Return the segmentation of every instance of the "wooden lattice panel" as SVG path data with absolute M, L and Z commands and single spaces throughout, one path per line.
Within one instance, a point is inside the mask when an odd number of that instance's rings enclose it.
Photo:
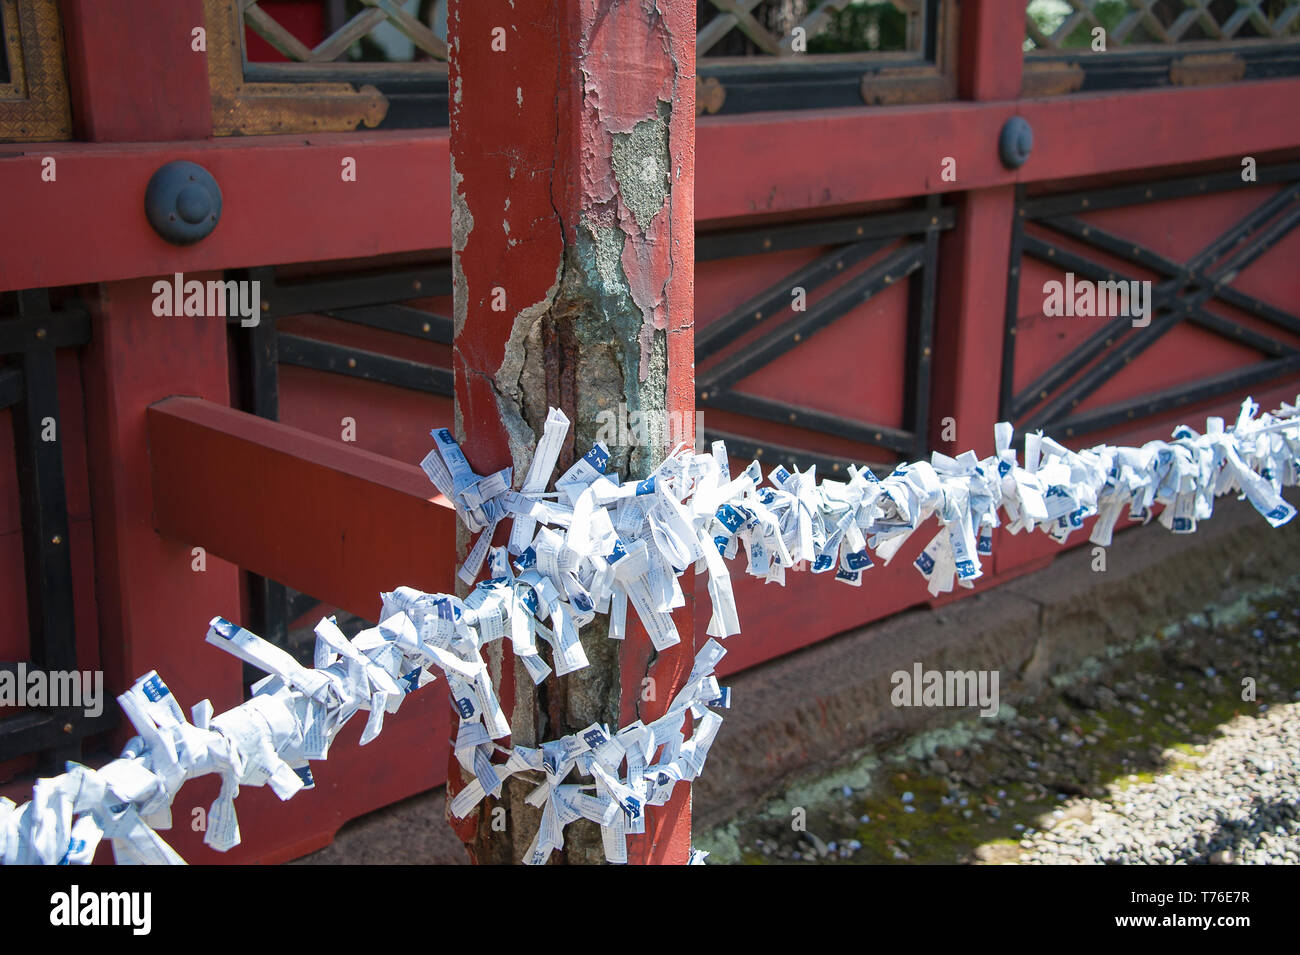
M 1183 44 L 1193 42 L 1231 42 L 1255 39 L 1287 40 L 1300 38 L 1300 0 L 1028 0 L 1026 24 L 1026 47 L 1043 52 L 1073 49 L 1088 45 L 1094 28 L 1105 29 L 1107 48 Z
M 208 33 L 208 58 L 214 135 L 241 135 L 306 131 L 348 131 L 363 125 L 374 128 L 381 121 L 388 108 L 387 99 L 372 85 L 355 86 L 345 82 L 305 82 L 293 83 L 247 82 L 244 77 L 241 6 L 246 0 L 205 0 L 206 25 Z
M 259 5 L 259 0 L 237 0 L 240 6 L 243 24 L 252 30 L 288 59 L 295 62 L 320 63 L 334 62 L 344 57 L 353 45 L 385 24 L 390 24 L 413 43 L 415 48 L 438 60 L 446 61 L 448 54 L 446 41 L 434 33 L 430 26 L 406 10 L 400 0 L 359 0 L 360 10 L 345 23 L 310 49 Z
M 863 3 L 857 0 L 747 0 L 702 0 L 698 15 L 697 56 L 728 55 L 733 51 L 720 48 L 719 44 L 734 46 L 736 36 L 741 35 L 749 41 L 746 52 L 753 55 L 790 56 L 800 52 L 792 43 L 796 30 L 802 30 L 803 39 L 812 40 L 841 25 L 836 17 L 843 13 L 859 13 L 859 20 L 849 22 L 861 28 L 854 44 L 863 53 L 877 50 L 919 52 L 923 44 L 925 3 L 921 0 L 893 0 L 889 2 Z M 881 42 L 879 27 L 883 16 L 897 12 L 905 18 L 905 33 L 900 42 Z

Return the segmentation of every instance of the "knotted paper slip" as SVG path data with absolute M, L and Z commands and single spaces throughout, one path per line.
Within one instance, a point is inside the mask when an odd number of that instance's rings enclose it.
M 974 585 L 998 525 L 1014 532 L 1040 530 L 1063 543 L 1093 515 L 1092 543 L 1107 546 L 1120 515 L 1148 522 L 1160 503 L 1159 521 L 1175 533 L 1189 533 L 1212 514 L 1215 497 L 1233 492 L 1248 499 L 1274 528 L 1295 517 L 1280 489 L 1300 483 L 1300 421 L 1295 404 L 1265 415 L 1247 398 L 1233 427 L 1211 417 L 1203 434 L 1181 425 L 1167 442 L 1072 451 L 1041 434 L 1026 435 L 1024 464 L 1017 461 L 1009 423 L 995 426 L 996 453 L 982 461 L 972 452 L 899 466 L 884 479 L 850 465 L 842 482 L 777 466 L 765 479 L 756 460 L 734 476 L 722 441 L 706 455 L 679 447 L 645 480 L 623 482 L 607 472 L 608 450 L 599 443 L 545 491 L 570 422 L 553 408 L 521 488 L 513 491 L 511 469 L 476 475 L 449 431 L 440 429 L 422 467 L 477 539 L 458 575 L 472 589 L 465 599 L 401 587 L 382 596 L 381 623 L 348 640 L 330 617 L 317 625 L 314 668 L 222 617 L 212 619 L 206 640 L 265 671 L 250 700 L 219 716 L 205 699 L 186 715 L 157 672 L 148 673 L 117 699 L 137 732 L 120 757 L 97 770 L 71 762 L 63 775 L 38 780 L 27 804 L 0 799 L 0 858 L 4 863 L 89 864 L 101 839 L 109 838 L 118 863 L 183 863 L 157 832 L 171 827 L 171 802 L 186 780 L 211 772 L 221 776 L 221 791 L 208 812 L 205 843 L 222 852 L 241 842 L 233 801 L 241 786 L 270 786 L 283 801 L 313 785 L 310 761 L 325 759 L 336 733 L 359 711 L 367 714 L 361 745 L 375 738 L 406 696 L 443 674 L 460 719 L 453 752 L 471 778 L 449 807 L 462 818 L 517 773 L 536 785 L 526 801 L 542 810 L 541 824 L 524 861 L 541 865 L 563 842 L 565 825 L 584 817 L 600 825 L 609 862 L 626 862 L 626 835 L 644 831 L 646 806 L 664 805 L 676 784 L 699 776 L 730 699 L 713 674 L 725 650 L 717 640 L 740 633 L 729 570 L 743 549 L 746 573 L 783 585 L 787 570 L 805 568 L 857 587 L 875 558 L 887 563 L 932 515 L 939 529 L 914 562 L 933 595 Z M 624 638 L 629 603 L 658 650 L 680 642 L 670 611 L 685 604 L 678 578 L 691 566 L 706 574 L 713 614 L 690 676 L 660 719 L 617 729 L 598 724 L 538 747 L 499 745 L 511 732 L 482 656 L 485 645 L 506 638 L 536 684 L 588 665 L 579 631 L 598 613 L 608 615 L 610 638 Z M 507 548 L 490 544 L 500 520 L 513 521 Z M 539 639 L 551 647 L 550 664 L 539 651 Z

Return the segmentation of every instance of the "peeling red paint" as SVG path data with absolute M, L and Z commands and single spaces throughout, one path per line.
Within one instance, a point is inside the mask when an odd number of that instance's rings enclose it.
M 681 3 L 668 4 L 665 12 L 651 0 L 626 0 L 620 3 L 579 0 L 581 32 L 578 42 L 582 87 L 580 134 L 582 138 L 580 176 L 570 178 L 579 194 L 570 196 L 570 208 L 581 213 L 580 220 L 602 225 L 616 224 L 625 237 L 622 259 L 631 298 L 642 311 L 647 328 L 643 331 L 641 379 L 645 380 L 650 346 L 649 329 L 667 329 L 669 322 L 668 300 L 676 300 L 690 314 L 690 288 L 669 289 L 675 263 L 693 255 L 693 188 L 682 188 L 680 170 L 693 179 L 694 137 L 694 10 Z M 664 207 L 643 231 L 619 193 L 612 162 L 613 133 L 629 134 L 641 122 L 659 120 L 659 103 L 670 104 L 668 144 L 672 187 Z
M 606 0 L 579 0 L 583 26 L 582 53 L 579 66 L 587 76 L 585 100 L 598 112 L 596 122 L 611 132 L 629 133 L 637 122 L 657 116 L 658 101 L 672 102 L 676 66 L 670 57 L 669 25 L 651 0 L 627 0 L 611 3 Z
M 467 296 L 455 306 L 463 322 L 456 337 L 453 360 L 457 432 L 475 436 L 464 451 L 478 473 L 489 473 L 512 463 L 492 378 L 501 366 L 518 310 L 547 298 L 562 259 L 563 237 L 559 217 L 550 199 L 553 172 L 558 70 L 554 39 L 559 29 L 558 0 L 512 7 L 506 0 L 451 2 L 448 15 L 452 54 L 449 66 L 452 165 L 461 181 L 454 183 L 453 209 L 461 201 L 478 228 L 452 237 Z M 510 647 L 503 647 L 502 677 L 497 689 L 508 719 L 513 717 L 514 665 Z M 473 844 L 482 821 L 479 811 L 462 820 L 448 819 L 462 842 Z M 467 782 L 453 753 L 448 766 L 448 802 Z M 509 199 L 512 236 L 489 226 Z M 492 51 L 493 27 L 507 26 L 506 51 Z M 506 310 L 492 310 L 493 288 L 506 289 Z
M 453 0 L 449 5 L 451 158 L 459 183 L 454 200 L 469 215 L 453 218 L 453 240 L 463 284 L 457 304 L 458 331 L 453 358 L 458 428 L 475 439 L 464 451 L 477 472 L 488 473 L 512 463 L 494 384 L 519 312 L 553 296 L 567 241 L 576 242 L 579 228 L 616 227 L 624 234 L 623 264 L 631 297 L 645 316 L 641 350 L 648 355 L 651 329 L 667 329 L 669 412 L 693 414 L 693 362 L 694 4 L 647 0 Z M 630 133 L 640 122 L 659 119 L 661 102 L 670 104 L 668 139 L 671 183 L 666 204 L 642 230 L 620 193 L 613 166 L 614 135 Z M 683 863 L 689 855 L 689 787 L 680 783 L 670 805 L 650 811 L 648 835 L 634 840 L 629 857 L 642 863 Z M 677 624 L 686 642 L 655 661 L 662 698 L 669 699 L 689 672 L 694 628 L 687 609 Z M 645 633 L 629 633 L 621 650 L 625 695 L 634 703 L 652 654 Z M 514 696 L 514 668 L 507 647 L 500 695 L 509 717 Z M 449 797 L 462 789 L 465 781 L 453 756 L 449 770 Z M 463 840 L 474 840 L 482 820 L 468 819 L 455 827 Z M 492 29 L 507 27 L 507 51 L 492 51 Z M 492 288 L 506 289 L 507 310 L 492 311 Z M 509 234 L 499 224 L 508 207 Z M 547 380 L 548 393 L 564 384 Z
M 555 40 L 559 29 L 558 0 L 512 6 L 505 0 L 451 3 L 448 27 L 454 46 L 448 73 L 454 98 L 450 105 L 452 159 L 460 179 L 459 192 L 479 228 L 464 236 L 453 236 L 469 295 L 465 305 L 466 327 L 456 339 L 455 378 L 459 425 L 476 439 L 465 451 L 480 474 L 510 464 L 509 451 L 490 379 L 502 363 L 517 311 L 544 299 L 552 286 L 564 251 L 560 218 L 551 200 L 558 86 Z M 513 244 L 498 230 L 489 227 L 509 199 Z M 503 52 L 492 51 L 493 27 L 507 27 L 507 49 Z M 506 289 L 506 311 L 492 310 L 492 288 Z

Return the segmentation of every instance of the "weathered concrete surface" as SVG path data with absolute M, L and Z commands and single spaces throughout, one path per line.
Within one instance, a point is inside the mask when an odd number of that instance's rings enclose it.
M 904 613 L 730 678 L 734 702 L 694 791 L 695 826 L 701 830 L 723 823 L 739 811 L 783 790 L 793 780 L 848 764 L 864 750 L 900 739 L 952 720 L 953 710 L 894 707 L 890 701 L 890 673 L 921 661 L 927 669 L 999 669 L 1001 701 L 1009 703 L 1042 690 L 1052 674 L 1070 670 L 1106 646 L 1131 642 L 1196 608 L 1281 583 L 1300 571 L 1300 521 L 1273 531 L 1248 504 L 1223 498 L 1194 535 L 1174 535 L 1155 524 L 1122 532 L 1107 553 L 1107 572 L 1093 573 L 1091 547 L 1070 550 L 1046 568 L 940 608 Z M 308 858 L 308 862 L 452 863 L 466 860 L 458 841 L 442 821 L 442 792 L 438 789 L 349 824 L 330 847 Z M 1300 503 L 1294 488 L 1287 498 Z

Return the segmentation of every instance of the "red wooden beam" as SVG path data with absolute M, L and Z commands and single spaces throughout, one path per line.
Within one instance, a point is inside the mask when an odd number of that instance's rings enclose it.
M 1059 96 L 1034 100 L 948 103 L 911 107 L 850 108 L 710 117 L 699 120 L 696 216 L 700 222 L 771 213 L 782 214 L 939 192 L 958 191 L 1042 180 L 1109 173 L 1265 153 L 1300 146 L 1300 125 L 1295 120 L 1295 104 L 1300 98 L 1300 78 L 1185 89 Z M 1023 115 L 1034 131 L 1033 155 L 1018 171 L 1007 171 L 998 160 L 998 136 L 1004 122 L 1013 115 Z M 940 159 L 946 155 L 959 159 L 956 182 L 940 179 Z
M 207 548 L 208 552 L 372 621 L 380 610 L 379 594 L 405 584 L 433 592 L 450 592 L 454 584 L 455 510 L 433 489 L 422 469 L 199 399 L 171 398 L 147 409 L 156 527 L 168 538 Z M 232 616 L 238 608 L 211 606 L 204 612 Z
M 447 134 L 445 130 L 249 137 L 168 144 L 113 145 L 80 143 L 0 146 L 0 222 L 33 224 L 23 243 L 10 243 L 0 261 L 0 290 L 46 287 L 127 278 L 438 249 L 450 246 Z M 207 168 L 223 191 L 223 216 L 211 235 L 190 247 L 172 246 L 156 234 L 146 220 L 143 206 L 146 185 L 156 169 L 172 160 L 190 160 Z M 42 182 L 42 161 L 47 155 L 56 159 L 57 181 Z M 342 158 L 357 159 L 357 181 L 341 181 Z
M 61 209 L 78 228 L 37 230 L 0 260 L 0 290 L 83 283 L 114 278 L 447 248 L 451 245 L 447 130 L 427 130 L 235 138 L 159 146 L 113 146 L 80 143 L 0 146 L 0 219 L 41 223 Z M 1291 104 L 1300 100 L 1300 78 L 1188 89 L 1064 96 L 1015 102 L 1003 101 L 802 111 L 705 118 L 698 121 L 696 219 L 713 223 L 758 214 L 801 214 L 824 208 L 926 194 L 1197 162 L 1299 147 L 1300 133 Z M 156 167 L 173 158 L 200 162 L 216 176 L 226 198 L 222 221 L 212 235 L 190 248 L 171 247 L 152 232 L 142 214 L 143 190 Z M 1034 153 L 1020 171 L 1008 172 L 997 159 L 997 137 L 1007 117 L 1023 115 L 1034 129 Z M 958 182 L 941 181 L 938 162 L 917 161 L 919 156 L 958 156 Z M 347 154 L 359 158 L 359 179 L 338 190 L 340 159 Z M 416 190 L 395 193 L 390 186 L 412 168 L 426 169 Z M 59 184 L 41 183 L 41 159 L 58 158 Z

